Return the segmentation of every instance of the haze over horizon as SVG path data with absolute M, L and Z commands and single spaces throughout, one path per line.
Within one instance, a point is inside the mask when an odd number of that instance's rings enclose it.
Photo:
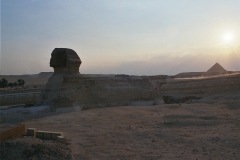
M 101 1 L 95 0 L 71 0 L 67 1 L 61 0 L 1 0 L 1 38 L 0 75 L 35 74 L 41 72 L 49 72 L 54 70 L 49 65 L 51 54 L 54 48 L 70 48 L 76 51 L 83 62 L 80 68 L 80 73 L 85 74 L 120 74 L 143 75 L 155 75 L 164 74 L 171 75 L 183 72 L 197 72 L 206 71 L 217 62 L 223 66 L 226 70 L 233 71 L 240 71 L 240 21 L 239 17 L 240 13 L 240 1 L 232 0 L 194 0 L 179 0 L 158 1 L 134 0 L 130 1 L 124 0 L 119 1 L 113 0 L 105 0 Z

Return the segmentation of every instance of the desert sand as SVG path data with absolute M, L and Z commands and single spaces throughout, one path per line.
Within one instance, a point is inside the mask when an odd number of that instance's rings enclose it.
M 7 123 L 24 123 L 27 127 L 33 127 L 41 130 L 62 131 L 67 138 L 68 142 L 67 146 L 70 148 L 73 159 L 219 159 L 240 159 L 240 142 L 239 138 L 240 134 L 240 91 L 212 95 L 206 94 L 200 96 L 205 97 L 193 103 L 177 104 L 161 104 L 150 106 L 124 106 L 104 108 L 98 108 L 86 110 L 81 110 L 77 107 L 61 109 L 55 112 L 50 112 L 48 108 L 43 106 L 39 108 L 12 108 L 1 110 L 1 114 L 2 124 Z M 29 140 L 30 145 L 36 142 Z M 42 140 L 47 144 L 48 140 Z

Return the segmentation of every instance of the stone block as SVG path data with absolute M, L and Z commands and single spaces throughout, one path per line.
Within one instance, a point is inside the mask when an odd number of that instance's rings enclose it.
M 2 142 L 8 139 L 13 138 L 18 136 L 23 135 L 26 133 L 25 128 L 25 124 L 20 124 L 16 125 L 11 125 L 4 127 L 4 126 L 0 128 L 1 129 L 0 138 L 0 142 Z
M 36 137 L 36 135 L 37 129 L 35 128 L 28 128 L 27 131 L 27 136 L 31 136 Z
M 44 137 L 44 131 L 37 131 L 36 133 L 36 137 L 39 138 L 43 139 Z
M 52 133 L 49 131 L 44 131 L 44 139 L 52 139 Z
M 63 136 L 57 136 L 57 142 L 62 143 L 66 144 L 64 143 L 66 143 L 66 138 Z
M 52 132 L 52 138 L 53 140 L 57 140 L 58 135 L 59 136 L 63 136 L 63 133 L 61 132 Z

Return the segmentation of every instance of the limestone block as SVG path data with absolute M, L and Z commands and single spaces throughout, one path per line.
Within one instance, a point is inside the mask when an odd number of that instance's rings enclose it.
M 63 136 L 57 136 L 57 141 L 61 143 L 65 143 L 64 144 L 66 143 L 66 138 Z
M 35 128 L 28 128 L 27 131 L 27 136 L 31 136 L 36 137 L 36 133 L 37 129 Z
M 63 136 L 63 133 L 61 132 L 52 132 L 52 138 L 53 140 L 57 140 L 58 135 L 59 136 Z
M 44 138 L 45 139 L 52 139 L 52 133 L 49 131 L 44 131 L 44 136 L 43 134 Z
M 44 137 L 44 131 L 37 131 L 36 133 L 36 137 L 39 138 L 43 139 Z
M 1 129 L 0 138 L 0 142 L 2 142 L 10 138 L 12 138 L 22 135 L 26 134 L 25 133 L 25 124 L 18 124 L 16 125 L 4 126 L 0 128 Z

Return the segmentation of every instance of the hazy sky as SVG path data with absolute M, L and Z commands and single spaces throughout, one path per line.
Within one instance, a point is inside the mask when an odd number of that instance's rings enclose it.
M 109 74 L 113 73 L 120 74 L 142 75 L 173 74 L 189 71 L 206 71 L 217 62 L 221 64 L 226 70 L 240 70 L 240 0 L 1 0 L 1 45 L 0 74 L 32 74 L 41 72 L 54 71 L 48 66 L 53 48 L 70 48 L 76 51 L 83 62 L 80 68 L 80 72 L 84 74 Z

